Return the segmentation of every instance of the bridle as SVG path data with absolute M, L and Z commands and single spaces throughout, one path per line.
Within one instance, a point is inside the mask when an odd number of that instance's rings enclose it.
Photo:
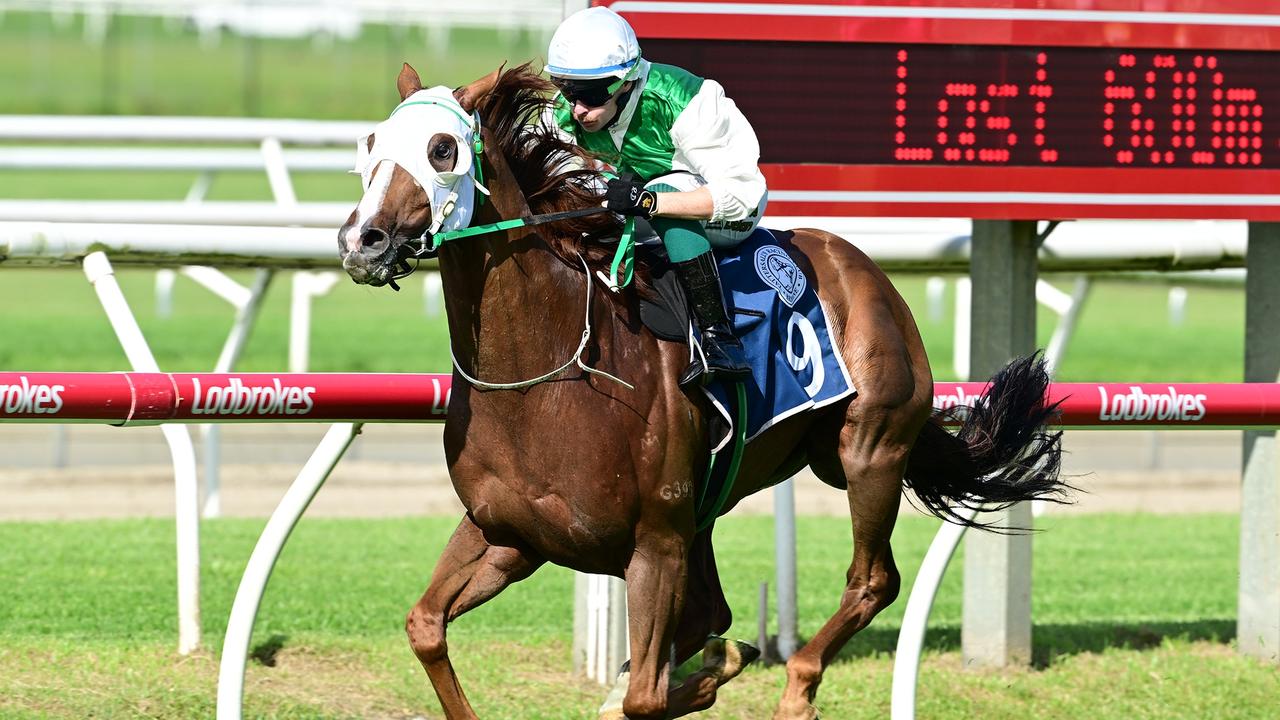
M 536 215 L 442 232 L 438 231 L 456 208 L 456 179 L 446 200 L 440 208 L 433 208 L 431 225 L 418 237 L 407 240 L 396 246 L 390 246 L 375 258 L 369 277 L 379 285 L 388 285 L 395 291 L 401 290 L 396 281 L 413 273 L 422 259 L 435 258 L 442 244 L 449 241 L 504 231 L 520 227 L 530 227 L 610 212 L 603 206 Z M 482 205 L 489 192 L 483 184 L 482 160 L 485 148 L 482 132 L 481 118 L 477 110 L 468 118 L 450 104 L 429 99 L 403 103 L 391 114 L 408 105 L 434 105 L 448 109 L 461 117 L 472 126 L 473 140 L 467 150 L 472 153 L 470 166 L 475 170 L 476 206 Z M 630 258 L 621 259 L 624 249 L 630 252 L 634 220 L 629 218 L 625 224 L 619 247 L 619 252 L 607 281 L 614 292 L 629 282 L 632 270 Z M 619 282 L 618 273 L 621 268 L 627 276 Z
M 413 273 L 422 259 L 430 259 L 436 257 L 442 244 L 447 241 L 499 232 L 521 227 L 535 226 L 609 212 L 608 208 L 598 207 L 536 215 L 434 234 L 427 230 L 420 237 L 407 240 L 395 247 L 389 247 L 375 259 L 377 263 L 370 273 L 371 277 L 399 292 L 396 281 Z M 634 221 L 627 221 L 628 228 Z
M 441 232 L 440 228 L 455 208 L 456 192 L 453 187 L 443 208 L 433 208 L 433 223 L 417 238 L 409 239 L 394 247 L 390 245 L 375 260 L 369 276 L 379 284 L 386 284 L 396 291 L 401 290 L 396 281 L 413 274 L 422 259 L 436 257 L 442 245 L 447 242 L 524 227 L 530 227 L 611 212 L 604 206 L 541 214 Z M 570 359 L 552 371 L 531 379 L 506 383 L 487 382 L 471 376 L 463 369 L 451 350 L 451 357 L 454 367 L 463 378 L 476 387 L 488 390 L 521 389 L 549 380 L 575 364 L 585 372 L 610 379 L 630 389 L 634 389 L 632 385 L 608 373 L 586 365 L 582 358 L 590 339 L 592 282 L 590 267 L 580 255 L 587 277 L 586 290 L 585 325 L 579 346 Z M 625 222 L 609 275 L 597 272 L 614 292 L 630 283 L 634 270 L 634 218 L 628 217 Z M 466 120 L 473 123 L 473 140 L 468 149 L 472 153 L 471 166 L 475 170 L 476 204 L 481 205 L 489 192 L 483 185 L 482 158 L 484 151 L 479 111 Z M 426 100 L 421 104 L 435 104 L 459 112 L 449 104 Z

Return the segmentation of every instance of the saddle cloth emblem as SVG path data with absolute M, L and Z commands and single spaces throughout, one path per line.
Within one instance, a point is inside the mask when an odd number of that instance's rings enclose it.
M 805 291 L 807 284 L 806 278 L 795 263 L 783 249 L 775 245 L 763 245 L 757 249 L 754 259 L 755 269 L 760 278 L 777 292 L 780 299 L 789 307 L 794 307 Z
M 835 342 L 828 317 L 815 290 L 789 252 L 793 250 L 788 233 L 779 237 L 764 228 L 734 247 L 717 249 L 720 273 L 734 325 L 734 335 L 742 342 L 745 356 L 752 369 L 751 378 L 743 383 L 747 404 L 744 439 L 747 443 L 777 422 L 812 409 L 824 407 L 856 392 Z M 730 410 L 729 395 L 737 393 L 736 388 L 714 383 L 704 389 L 726 426 L 732 429 L 738 412 Z M 730 432 L 713 432 L 712 449 L 719 452 L 733 438 Z

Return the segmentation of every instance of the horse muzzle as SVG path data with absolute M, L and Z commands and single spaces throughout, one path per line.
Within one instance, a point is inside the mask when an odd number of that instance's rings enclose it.
M 355 283 L 376 286 L 384 285 L 391 276 L 391 268 L 379 257 L 372 260 L 358 251 L 346 253 L 342 260 L 342 266 L 344 270 Z

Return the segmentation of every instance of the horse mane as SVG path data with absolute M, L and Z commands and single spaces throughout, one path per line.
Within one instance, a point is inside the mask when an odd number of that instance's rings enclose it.
M 572 142 L 566 141 L 549 121 L 555 95 L 555 85 L 531 69 L 531 62 L 501 72 L 493 89 L 478 102 L 477 109 L 508 164 L 533 214 L 564 212 L 599 205 L 603 199 L 596 156 Z M 617 246 L 599 241 L 620 236 L 622 224 L 614 213 L 601 213 L 557 222 L 547 227 L 542 237 L 565 264 L 579 271 L 583 269 L 573 256 L 580 253 L 591 265 L 608 264 Z M 643 294 L 650 290 L 648 268 L 637 258 L 636 285 Z

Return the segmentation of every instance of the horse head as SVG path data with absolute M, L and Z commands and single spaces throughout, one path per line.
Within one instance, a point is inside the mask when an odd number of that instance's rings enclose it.
M 355 172 L 361 176 L 364 194 L 338 233 L 338 249 L 345 270 L 356 283 L 378 286 L 389 284 L 409 273 L 408 259 L 426 255 L 433 248 L 433 234 L 468 227 L 475 210 L 477 190 L 488 193 L 478 180 L 482 136 L 476 105 L 494 86 L 499 76 L 499 70 L 454 91 L 442 86 L 423 89 L 418 73 L 406 63 L 396 80 L 401 102 L 371 134 L 358 140 Z

